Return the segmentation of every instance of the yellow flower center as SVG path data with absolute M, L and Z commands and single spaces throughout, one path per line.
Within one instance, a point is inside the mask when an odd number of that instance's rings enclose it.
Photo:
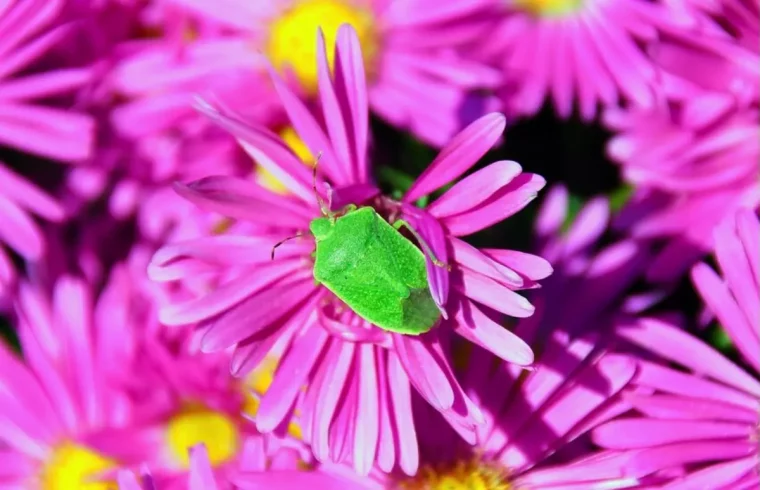
M 313 166 L 315 158 L 309 149 L 292 127 L 288 126 L 278 133 L 286 145 L 307 165 Z M 282 194 L 287 194 L 287 189 L 275 176 L 262 166 L 257 165 L 255 177 L 258 183 L 267 188 L 275 192 Z
M 435 468 L 428 466 L 424 466 L 415 477 L 400 482 L 398 486 L 399 490 L 509 490 L 510 486 L 506 479 L 504 468 L 474 458 L 470 460 L 460 461 L 454 464 Z
M 583 0 L 513 0 L 514 4 L 518 7 L 538 17 L 557 17 L 572 13 L 576 11 L 582 6 Z
M 313 95 L 317 90 L 317 54 L 316 39 L 318 26 L 322 28 L 325 37 L 328 62 L 332 69 L 334 61 L 334 47 L 339 26 L 345 23 L 352 25 L 356 31 L 361 45 L 365 65 L 369 74 L 379 49 L 379 35 L 372 12 L 366 8 L 358 6 L 352 0 L 296 0 L 294 5 L 272 22 L 270 33 L 265 49 L 267 54 L 275 67 L 281 71 L 287 65 L 293 70 L 307 93 Z
M 243 413 L 251 415 L 255 415 L 260 405 L 260 397 L 266 393 L 273 381 L 274 373 L 278 364 L 278 359 L 274 357 L 267 357 L 260 363 L 258 367 L 247 376 L 244 388 L 245 400 L 243 409 Z M 288 431 L 291 436 L 301 440 L 303 435 L 300 426 L 294 422 L 290 422 Z
M 43 490 L 67 490 L 71 489 L 88 490 L 108 490 L 114 487 L 114 482 L 98 481 L 99 474 L 116 466 L 116 462 L 104 457 L 85 447 L 69 443 L 64 443 L 55 449 L 52 456 L 42 470 L 41 477 Z
M 189 448 L 201 444 L 205 444 L 212 467 L 226 463 L 238 453 L 240 443 L 240 437 L 238 425 L 234 419 L 225 414 L 211 410 L 202 406 L 192 405 L 169 420 L 166 437 L 171 453 L 182 468 L 189 469 Z

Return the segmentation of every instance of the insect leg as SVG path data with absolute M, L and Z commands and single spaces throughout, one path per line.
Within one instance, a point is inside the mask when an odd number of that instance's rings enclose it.
M 319 152 L 317 156 L 313 165 L 313 180 L 312 185 L 315 196 L 320 208 L 322 215 L 329 217 L 334 216 L 330 209 L 332 198 L 332 188 L 329 188 L 329 199 L 328 204 L 324 202 L 318 192 L 317 187 L 317 177 L 318 165 L 322 156 L 322 152 Z
M 303 235 L 299 231 L 296 235 L 288 237 L 278 242 L 272 247 L 270 256 L 270 260 L 274 260 L 275 252 L 277 248 L 286 242 L 292 239 L 299 238 Z
M 451 270 L 450 265 L 438 260 L 430 247 L 422 237 L 409 223 L 402 219 L 398 219 L 391 225 L 397 230 L 402 227 L 406 227 L 420 244 L 425 252 L 430 258 L 434 265 Z

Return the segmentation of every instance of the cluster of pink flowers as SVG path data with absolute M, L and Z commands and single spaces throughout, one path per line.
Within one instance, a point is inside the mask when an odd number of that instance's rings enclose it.
M 0 488 L 52 490 L 269 489 L 453 490 L 760 489 L 760 62 L 760 0 L 0 0 L 0 334 Z M 586 166 L 570 161 L 571 180 L 549 162 L 511 160 L 512 129 L 543 117 L 553 124 L 592 126 L 608 135 L 598 159 L 615 174 L 591 195 L 574 187 Z M 539 124 L 529 146 L 554 147 Z

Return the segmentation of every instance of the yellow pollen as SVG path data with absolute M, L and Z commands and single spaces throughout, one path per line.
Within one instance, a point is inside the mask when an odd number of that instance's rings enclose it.
M 259 398 L 266 393 L 273 381 L 274 373 L 278 365 L 278 359 L 274 357 L 266 357 L 256 369 L 249 374 L 245 381 L 244 392 L 245 401 L 244 402 L 243 413 L 253 415 L 257 412 L 260 402 Z M 300 427 L 294 422 L 290 422 L 288 431 L 291 436 L 301 440 L 303 435 Z
M 41 475 L 42 485 L 42 490 L 67 490 L 75 488 L 81 490 L 108 490 L 114 488 L 114 482 L 99 481 L 99 474 L 116 466 L 116 462 L 104 457 L 85 447 L 69 443 L 65 443 L 55 449 L 52 456 L 44 467 Z
M 410 479 L 401 481 L 398 486 L 399 490 L 509 490 L 510 486 L 506 479 L 505 471 L 494 464 L 483 462 L 476 458 L 466 461 L 460 461 L 452 465 L 433 468 L 429 466 L 422 467 L 416 476 Z
M 170 420 L 167 429 L 167 442 L 173 456 L 182 468 L 189 469 L 189 448 L 199 444 L 205 444 L 212 466 L 219 466 L 231 460 L 238 452 L 240 441 L 238 425 L 234 419 L 227 415 L 198 405 L 191 405 Z
M 357 33 L 368 75 L 372 73 L 372 69 L 379 47 L 379 35 L 372 11 L 358 5 L 353 0 L 295 0 L 294 5 L 273 21 L 266 47 L 266 52 L 275 67 L 281 71 L 288 65 L 298 78 L 307 94 L 312 95 L 317 92 L 317 49 L 316 44 L 317 30 L 320 26 L 324 33 L 328 62 L 332 70 L 334 59 L 334 47 L 339 26 L 345 23 L 352 25 Z
M 569 14 L 579 10 L 584 0 L 513 0 L 514 4 L 519 8 L 525 10 L 538 17 L 557 17 Z
M 296 156 L 309 166 L 313 166 L 314 162 L 314 157 L 309 149 L 291 126 L 286 126 L 279 134 L 285 144 L 294 152 Z M 287 188 L 271 173 L 262 166 L 256 166 L 256 179 L 261 185 L 277 193 L 283 194 L 287 194 Z

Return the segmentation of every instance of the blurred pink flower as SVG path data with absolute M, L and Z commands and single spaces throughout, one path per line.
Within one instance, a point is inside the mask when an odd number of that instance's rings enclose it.
M 103 476 L 119 464 L 133 464 L 150 459 L 157 446 L 140 428 L 139 422 L 148 406 L 138 405 L 116 379 L 131 357 L 129 331 L 111 323 L 111 308 L 122 298 L 99 298 L 96 303 L 85 284 L 73 278 L 62 278 L 55 285 L 49 300 L 45 291 L 23 283 L 16 298 L 17 330 L 24 358 L 19 358 L 4 342 L 0 348 L 0 362 L 3 373 L 0 408 L 2 423 L 0 430 L 2 470 L 0 484 L 10 488 L 75 488 L 88 479 Z
M 602 446 L 616 450 L 635 450 L 637 454 L 624 468 L 628 475 L 635 477 L 671 471 L 671 482 L 660 488 L 675 489 L 708 488 L 718 490 L 759 488 L 760 478 L 757 431 L 760 424 L 760 228 L 757 217 L 751 211 L 744 209 L 726 219 L 716 230 L 716 256 L 724 275 L 720 277 L 707 264 L 698 264 L 692 270 L 693 282 L 705 302 L 725 329 L 749 370 L 731 361 L 700 340 L 665 321 L 641 321 L 619 331 L 623 338 L 653 354 L 655 359 L 640 360 L 635 384 L 641 389 L 627 395 L 626 400 L 635 411 L 595 429 L 594 440 Z
M 312 280 L 312 239 L 293 240 L 279 248 L 276 261 L 269 261 L 272 245 L 307 228 L 311 220 L 321 216 L 308 167 L 266 128 L 250 126 L 205 104 L 201 109 L 238 139 L 244 149 L 288 188 L 290 195 L 279 195 L 246 180 L 218 176 L 176 187 L 183 196 L 205 209 L 234 218 L 244 230 L 242 235 L 225 234 L 204 237 L 165 246 L 154 255 L 148 273 L 156 281 L 194 280 L 204 275 L 219 282 L 199 297 L 163 308 L 159 316 L 166 325 L 199 324 L 201 350 L 214 353 L 235 346 L 232 362 L 233 373 L 245 373 L 259 364 L 277 341 L 289 344 L 270 389 L 263 398 L 255 420 L 260 431 L 268 433 L 288 420 L 297 405 L 306 441 L 311 444 L 318 461 L 351 461 L 360 474 L 368 473 L 376 461 L 382 470 L 391 471 L 397 463 L 408 475 L 417 471 L 418 459 L 415 433 L 410 411 L 410 384 L 469 441 L 474 443 L 475 427 L 483 417 L 460 388 L 446 359 L 451 330 L 510 362 L 528 366 L 534 358 L 528 345 L 489 317 L 486 310 L 517 317 L 531 316 L 534 307 L 513 290 L 532 287 L 551 272 L 550 266 L 539 257 L 510 250 L 478 250 L 459 239 L 515 214 L 534 198 L 545 182 L 540 176 L 524 174 L 515 162 L 497 162 L 463 179 L 424 210 L 412 204 L 462 175 L 497 141 L 505 126 L 503 115 L 490 114 L 473 123 L 453 139 L 399 202 L 383 196 L 372 182 L 367 154 L 368 128 L 367 102 L 359 42 L 352 27 L 342 26 L 337 37 L 335 77 L 330 77 L 322 34 L 318 35 L 321 102 L 327 133 L 297 97 L 276 75 L 272 79 L 293 125 L 313 154 L 322 153 L 320 167 L 333 187 L 332 208 L 339 209 L 350 203 L 372 205 L 385 219 L 403 217 L 419 231 L 439 259 L 453 265 L 451 273 L 427 260 L 431 294 L 447 318 L 429 333 L 419 336 L 392 334 L 363 321 Z
M 221 2 L 202 0 L 173 0 L 174 4 L 183 6 L 234 34 L 220 38 L 218 42 L 234 43 L 235 49 L 225 48 L 224 54 L 213 57 L 215 63 L 228 62 L 263 68 L 263 54 L 305 95 L 314 95 L 317 90 L 316 46 L 314 40 L 317 28 L 321 26 L 331 50 L 338 27 L 343 23 L 349 23 L 357 30 L 367 71 L 369 105 L 372 111 L 392 125 L 409 130 L 426 143 L 440 147 L 467 124 L 485 113 L 498 109 L 496 97 L 482 93 L 496 89 L 502 83 L 499 72 L 458 53 L 471 41 L 481 35 L 485 23 L 473 13 L 478 9 L 478 2 L 466 2 L 444 7 L 438 1 L 416 0 L 397 2 L 385 0 L 282 0 L 252 4 L 246 0 L 225 0 Z
M 756 208 L 760 203 L 760 168 L 757 164 L 760 153 L 760 142 L 757 137 L 760 126 L 760 112 L 756 105 L 743 109 L 714 102 L 722 100 L 707 94 L 681 103 L 664 103 L 652 110 L 630 109 L 609 110 L 605 115 L 605 123 L 620 133 L 609 142 L 608 151 L 611 157 L 622 164 L 624 178 L 636 187 L 636 191 L 617 221 L 616 227 L 630 231 L 635 237 L 666 239 L 665 247 L 649 267 L 649 278 L 655 281 L 671 281 L 677 278 L 706 251 L 712 247 L 714 226 L 741 206 Z
M 691 22 L 689 16 L 658 3 L 645 0 L 519 0 L 505 1 L 493 1 L 497 26 L 483 40 L 483 56 L 500 66 L 508 83 L 506 94 L 507 108 L 528 116 L 537 113 L 548 96 L 552 99 L 557 114 L 564 119 L 570 116 L 576 103 L 582 120 L 595 119 L 598 105 L 608 106 L 624 100 L 643 107 L 653 105 L 658 73 L 646 51 L 645 46 L 657 39 L 660 30 Z
M 87 68 L 52 68 L 56 64 L 49 60 L 46 65 L 41 63 L 47 54 L 71 32 L 71 25 L 60 23 L 60 15 L 64 2 L 60 0 L 9 0 L 0 4 L 0 101 L 0 145 L 65 162 L 81 161 L 89 156 L 94 135 L 94 121 L 87 115 L 52 104 L 51 99 L 72 94 L 90 81 L 93 70 Z M 27 260 L 35 260 L 43 255 L 44 241 L 31 215 L 51 220 L 63 219 L 63 209 L 33 185 L 6 168 L 0 160 L 0 245 L 6 244 Z M 15 276 L 14 267 L 4 250 L 0 246 L 0 298 Z

